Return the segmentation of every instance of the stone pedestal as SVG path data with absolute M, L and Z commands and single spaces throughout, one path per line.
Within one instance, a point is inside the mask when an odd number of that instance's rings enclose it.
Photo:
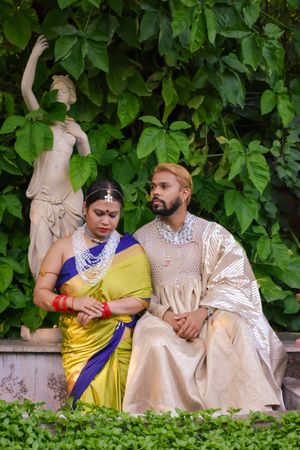
M 56 410 L 65 404 L 66 397 L 66 389 L 65 378 L 61 360 L 61 345 L 57 343 L 55 344 L 40 344 L 18 340 L 0 340 L 0 398 L 4 400 L 9 401 L 29 399 L 34 402 L 45 402 L 45 408 Z

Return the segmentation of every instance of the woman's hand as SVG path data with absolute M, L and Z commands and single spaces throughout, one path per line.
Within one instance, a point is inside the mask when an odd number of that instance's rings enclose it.
M 74 297 L 74 300 L 72 306 L 74 311 L 81 313 L 81 312 L 88 315 L 92 315 L 95 314 L 99 316 L 97 317 L 101 317 L 103 309 L 103 304 L 99 301 L 93 298 L 93 297 L 84 296 L 82 297 Z
M 101 319 L 102 315 L 102 312 L 99 313 L 89 314 L 81 312 L 77 314 L 77 321 L 79 325 L 86 326 L 91 320 L 96 319 Z
M 37 40 L 32 50 L 32 54 L 36 57 L 39 58 L 46 49 L 50 47 L 49 46 L 47 39 L 42 35 L 40 35 L 37 39 Z

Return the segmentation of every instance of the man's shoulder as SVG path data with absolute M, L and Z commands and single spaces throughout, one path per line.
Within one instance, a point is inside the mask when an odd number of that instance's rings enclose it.
M 144 225 L 134 232 L 133 236 L 138 242 L 143 243 L 143 242 L 148 235 L 155 229 L 155 220 L 152 221 Z

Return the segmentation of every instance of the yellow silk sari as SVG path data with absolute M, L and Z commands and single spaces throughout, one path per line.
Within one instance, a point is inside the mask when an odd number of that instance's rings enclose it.
M 57 286 L 61 293 L 71 296 L 90 296 L 102 301 L 112 301 L 132 296 L 138 300 L 147 308 L 151 294 L 151 279 L 148 259 L 142 247 L 129 235 L 125 234 L 121 239 L 110 268 L 104 278 L 95 286 L 87 285 L 76 272 L 74 258 L 67 259 L 60 274 Z M 62 345 L 63 363 L 67 384 L 67 390 L 70 394 L 80 375 L 82 376 L 88 362 L 101 350 L 105 351 L 116 330 L 121 325 L 128 324 L 132 321 L 132 317 L 128 315 L 118 316 L 114 315 L 108 319 L 94 319 L 87 326 L 82 326 L 77 323 L 76 315 L 68 313 L 61 316 L 60 323 L 63 340 Z M 121 410 L 132 346 L 132 329 L 125 327 L 122 337 L 116 348 L 111 354 L 101 370 L 95 376 L 81 395 L 80 399 L 86 402 Z M 100 253 L 103 248 L 103 243 L 92 248 Z

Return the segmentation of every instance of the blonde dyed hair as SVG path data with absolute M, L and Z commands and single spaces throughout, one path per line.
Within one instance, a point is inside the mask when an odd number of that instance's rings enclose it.
M 75 103 L 77 99 L 76 94 L 76 90 L 75 86 L 73 82 L 69 77 L 68 75 L 54 75 L 52 78 L 53 81 L 51 85 L 50 89 L 57 89 L 56 85 L 62 84 L 66 86 L 70 93 L 70 104 L 74 104 Z
M 193 183 L 192 178 L 188 171 L 183 167 L 177 164 L 173 163 L 163 163 L 159 164 L 154 168 L 153 175 L 162 172 L 169 172 L 173 174 L 176 178 L 181 187 L 190 189 L 190 193 L 186 201 L 187 205 L 189 205 L 191 198 L 193 187 Z

